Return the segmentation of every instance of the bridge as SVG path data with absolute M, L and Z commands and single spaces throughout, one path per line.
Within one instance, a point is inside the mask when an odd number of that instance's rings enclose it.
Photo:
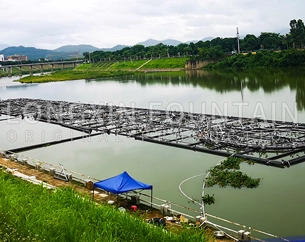
M 33 72 L 33 69 L 38 68 L 40 71 L 40 73 L 44 73 L 43 72 L 46 67 L 47 69 L 52 71 L 52 73 L 55 69 L 55 67 L 58 67 L 62 69 L 62 70 L 68 67 L 72 67 L 75 68 L 76 66 L 77 65 L 83 63 L 83 60 L 77 60 L 73 61 L 67 61 L 47 62 L 34 63 L 26 64 L 20 64 L 22 63 L 12 65 L 8 65 L 0 66 L 0 69 L 12 75 L 13 71 L 13 68 L 18 68 L 19 70 L 19 75 L 22 75 L 22 68 L 26 67 L 32 76 Z
M 305 124 L 271 120 L 264 120 L 257 118 L 246 118 L 195 113 L 116 106 L 105 104 L 90 104 L 48 100 L 19 98 L 0 101 L 0 114 L 6 115 L 23 119 L 26 118 L 58 125 L 83 132 L 85 135 L 76 139 L 96 135 L 111 134 L 127 136 L 136 140 L 149 142 L 226 157 L 233 156 L 253 161 L 253 162 L 270 166 L 285 168 L 305 161 Z M 31 149 L 45 146 L 45 143 L 32 146 L 8 150 L 12 152 L 20 152 L 27 149 Z M 47 142 L 48 145 L 56 144 L 70 140 Z M 0 119 L 2 121 L 7 119 Z

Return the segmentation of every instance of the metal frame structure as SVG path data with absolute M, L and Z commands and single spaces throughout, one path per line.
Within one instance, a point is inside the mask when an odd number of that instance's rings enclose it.
M 55 124 L 72 129 L 84 132 L 88 135 L 94 135 L 106 133 L 127 136 L 139 140 L 177 147 L 226 157 L 233 155 L 242 158 L 258 163 L 278 167 L 288 167 L 305 161 L 305 124 L 270 120 L 264 120 L 257 118 L 250 118 L 172 111 L 116 106 L 105 104 L 90 104 L 34 99 L 19 98 L 0 101 L 0 114 L 16 117 L 33 119 L 44 122 Z

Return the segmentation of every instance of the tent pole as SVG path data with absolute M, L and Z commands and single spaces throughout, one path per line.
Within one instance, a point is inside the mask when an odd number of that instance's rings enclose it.
M 152 201 L 153 189 L 151 189 L 151 209 L 152 207 Z
M 94 186 L 93 186 L 92 199 L 94 202 Z

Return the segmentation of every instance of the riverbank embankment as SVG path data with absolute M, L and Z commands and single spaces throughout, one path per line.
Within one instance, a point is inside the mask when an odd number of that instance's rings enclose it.
M 53 187 L 58 188 L 71 187 L 75 190 L 81 194 L 85 196 L 92 196 L 92 192 L 91 188 L 86 187 L 80 184 L 73 182 L 69 182 L 59 179 L 54 178 L 50 173 L 44 172 L 28 164 L 23 164 L 19 162 L 12 161 L 6 158 L 0 158 L 0 167 L 6 170 L 14 175 L 15 171 L 19 173 L 39 181 L 42 183 L 48 184 Z M 118 197 L 113 194 L 105 192 L 99 191 L 94 193 L 94 202 L 101 204 L 110 204 L 109 201 L 115 201 L 115 204 L 113 205 L 114 209 L 118 208 L 123 208 L 127 211 L 132 211 L 130 201 L 121 197 Z M 137 212 L 143 215 L 143 218 L 147 221 L 154 218 L 164 218 L 163 214 L 157 209 L 149 208 L 148 210 L 145 205 L 142 209 L 139 205 Z M 178 228 L 181 226 L 174 223 L 174 225 L 171 221 L 167 221 L 166 226 L 170 229 L 174 228 Z M 213 240 L 217 241 L 217 239 L 213 237 L 214 230 L 207 227 L 206 232 Z M 229 238 L 222 238 L 221 241 L 235 241 Z
M 182 58 L 170 58 L 160 59 L 144 60 L 122 61 L 112 61 L 93 63 L 84 63 L 77 65 L 74 69 L 60 70 L 40 75 L 31 75 L 20 78 L 18 81 L 22 83 L 37 83 L 52 82 L 73 80 L 88 79 L 97 79 L 113 77 L 118 76 L 128 76 L 133 75 L 137 73 L 144 73 L 167 72 L 172 72 L 183 71 L 185 68 L 186 62 L 189 58 L 184 57 Z

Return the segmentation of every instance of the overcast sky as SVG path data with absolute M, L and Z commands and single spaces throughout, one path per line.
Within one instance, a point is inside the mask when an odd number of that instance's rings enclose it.
M 23 46 L 47 49 L 55 49 L 64 45 L 90 44 L 99 48 L 111 47 L 120 44 L 133 46 L 139 42 L 152 38 L 157 40 L 174 39 L 184 42 L 202 39 L 206 37 L 235 37 L 237 26 L 241 36 L 252 34 L 259 36 L 261 32 L 274 32 L 278 33 L 283 30 L 289 30 L 289 22 L 293 19 L 302 19 L 305 23 L 305 0 L 299 0 L 85 0 L 50 0 L 46 1 L 40 0 L 0 0 L 0 7 L 1 18 L 0 25 L 0 44 L 6 44 L 10 46 Z

